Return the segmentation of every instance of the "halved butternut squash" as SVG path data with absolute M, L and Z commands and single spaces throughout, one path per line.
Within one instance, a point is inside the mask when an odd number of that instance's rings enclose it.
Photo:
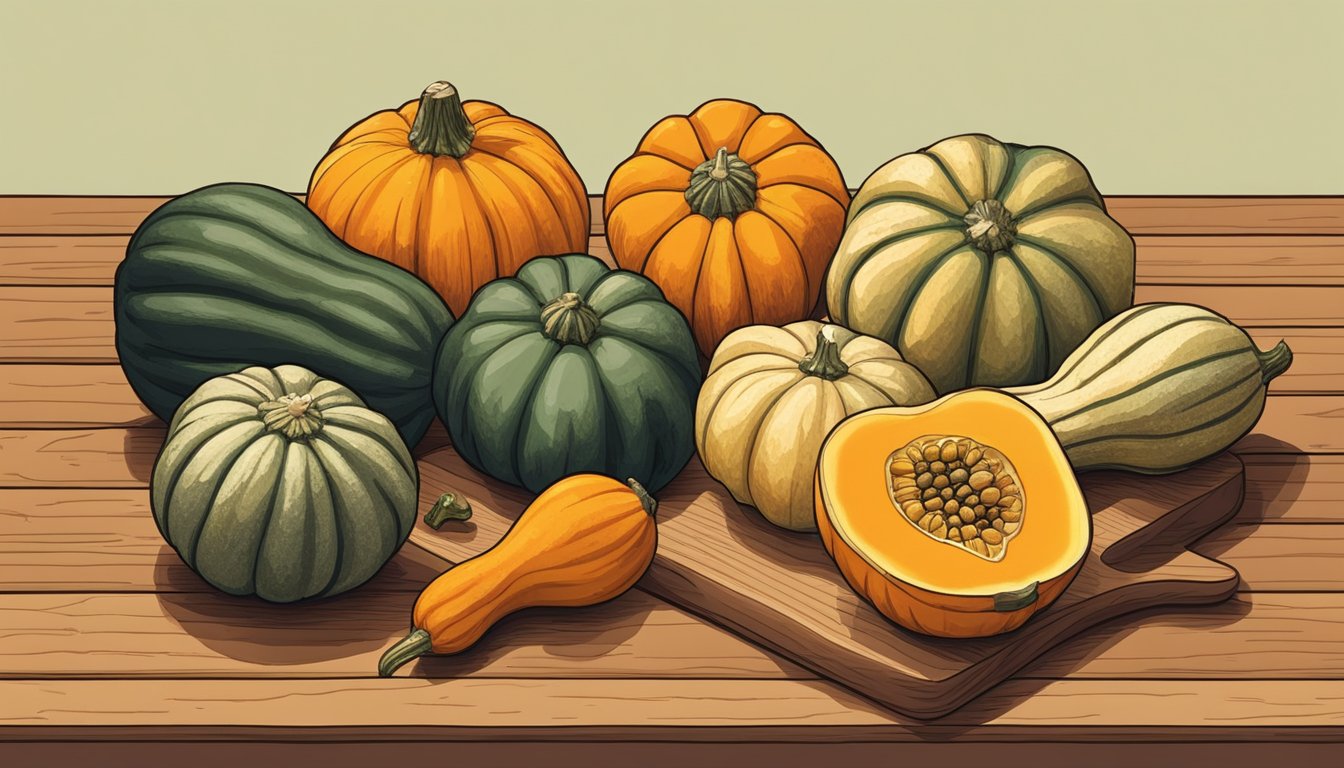
M 895 623 L 917 632 L 944 637 L 983 637 L 1013 630 L 1055 600 L 1075 577 L 1091 544 L 1091 519 L 1082 492 L 1061 446 L 1045 421 L 1032 409 L 1014 397 L 995 390 L 971 388 L 921 406 L 876 408 L 846 419 L 831 432 L 821 450 L 815 486 L 817 524 L 825 546 L 851 587 Z

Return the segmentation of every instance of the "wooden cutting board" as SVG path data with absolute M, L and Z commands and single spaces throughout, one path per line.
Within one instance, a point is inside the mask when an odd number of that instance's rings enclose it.
M 1097 624 L 1139 609 L 1219 602 L 1234 593 L 1239 577 L 1235 569 L 1186 550 L 1186 546 L 1231 518 L 1241 505 L 1244 471 L 1238 458 L 1225 454 L 1176 475 L 1154 478 L 1105 471 L 1081 477 L 1094 525 L 1092 548 L 1079 575 L 1061 598 L 1017 631 L 991 639 L 955 640 L 926 637 L 898 628 L 856 595 L 843 580 L 815 534 L 796 534 L 772 527 L 751 509 L 740 507 L 695 459 L 659 496 L 659 545 L 655 560 L 638 587 L 731 630 L 906 716 L 938 718 L 980 695 L 1056 645 Z M 466 465 L 451 448 L 439 448 L 420 458 L 422 509 L 448 489 L 465 494 L 475 509 L 472 520 L 432 530 L 420 522 L 410 541 L 455 563 L 493 546 L 527 505 L 528 493 L 489 480 Z

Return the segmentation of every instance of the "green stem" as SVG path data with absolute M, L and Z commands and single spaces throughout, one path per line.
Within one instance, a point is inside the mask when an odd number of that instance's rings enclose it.
M 809 375 L 832 381 L 840 378 L 848 372 L 848 366 L 841 359 L 839 346 L 834 338 L 834 326 L 826 325 L 818 333 L 815 351 L 812 355 L 799 363 L 799 369 Z
M 543 307 L 540 317 L 545 335 L 562 344 L 587 345 L 596 333 L 600 323 L 598 313 L 575 292 L 566 292 Z
M 647 514 L 652 517 L 656 517 L 657 502 L 639 482 L 633 478 L 628 478 L 626 482 L 629 487 L 633 490 L 638 497 Z
M 399 668 L 410 661 L 430 651 L 432 647 L 432 641 L 428 632 L 422 629 L 415 628 L 408 635 L 386 651 L 380 659 L 378 665 L 378 670 L 380 677 L 389 677 Z
M 1019 590 L 994 594 L 994 610 L 1000 612 L 1010 612 L 1024 608 L 1036 602 L 1038 598 L 1038 582 L 1033 582 Z
M 750 166 L 737 155 L 728 151 L 726 147 L 720 147 L 713 158 L 702 163 L 693 170 L 685 196 L 691 211 L 712 220 L 721 217 L 734 218 L 744 212 L 754 208 L 757 188 L 757 176 Z
M 1283 339 L 1270 350 L 1256 352 L 1262 371 L 1262 383 L 1267 384 L 1274 378 L 1286 371 L 1291 364 L 1293 357 L 1292 351 Z
M 441 495 L 424 517 L 424 522 L 436 531 L 448 520 L 466 521 L 472 517 L 472 509 L 468 501 L 453 492 L 448 492 Z
M 298 395 L 291 392 L 275 400 L 265 401 L 258 406 L 258 412 L 269 432 L 279 432 L 291 440 L 306 440 L 322 430 L 324 421 L 319 408 L 313 406 L 313 400 L 311 394 Z
M 466 114 L 456 87 L 445 81 L 438 81 L 427 86 L 421 95 L 417 114 L 408 136 L 410 145 L 417 153 L 460 158 L 470 150 L 475 134 L 475 129 Z

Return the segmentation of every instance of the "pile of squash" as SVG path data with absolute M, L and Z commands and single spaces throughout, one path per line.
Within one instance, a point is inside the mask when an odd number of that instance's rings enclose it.
M 171 425 L 152 479 L 152 509 L 162 535 L 201 576 L 224 592 L 286 602 L 341 593 L 369 580 L 406 540 L 418 514 L 418 473 L 410 451 L 438 416 L 460 455 L 481 473 L 539 494 L 499 547 L 442 575 L 417 601 L 410 635 L 384 658 L 384 674 L 422 653 L 463 650 L 505 613 L 530 605 L 584 605 L 613 597 L 635 583 L 656 550 L 655 496 L 695 454 L 734 497 L 782 528 L 816 532 L 850 585 L 900 626 L 934 635 L 978 636 L 1011 630 L 1060 595 L 1079 568 L 1091 542 L 1090 519 L 1074 473 L 1099 468 L 1171 473 L 1226 449 L 1259 419 L 1267 382 L 1291 363 L 1286 345 L 1261 353 L 1243 331 L 1206 309 L 1174 304 L 1133 306 L 1135 248 L 1076 159 L 1057 149 L 1006 144 L 984 135 L 957 136 L 890 160 L 851 194 L 833 158 L 793 120 L 740 101 L 716 100 L 657 122 L 607 180 L 602 214 L 614 267 L 587 254 L 591 215 L 584 185 L 554 139 L 540 127 L 439 81 L 402 107 L 375 112 L 342 134 L 315 165 L 304 202 L 269 187 L 228 182 L 187 193 L 161 206 L 136 230 L 115 280 L 116 345 L 129 382 L 145 405 Z

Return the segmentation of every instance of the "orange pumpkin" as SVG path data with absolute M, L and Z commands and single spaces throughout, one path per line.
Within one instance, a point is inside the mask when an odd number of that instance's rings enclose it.
M 634 154 L 614 171 L 605 190 L 604 216 L 609 247 L 618 266 L 648 275 L 689 319 L 701 352 L 707 356 L 731 330 L 754 324 L 780 325 L 806 318 L 814 311 L 829 261 L 841 237 L 849 195 L 839 168 L 819 143 L 785 115 L 763 112 L 753 105 L 732 99 L 706 102 L 690 114 L 665 117 L 646 133 Z
M 559 146 L 543 129 L 487 101 L 463 101 L 451 83 L 437 82 L 427 87 L 419 100 L 373 114 L 345 131 L 315 168 L 308 187 L 307 205 L 331 230 L 353 247 L 412 271 L 433 287 L 457 316 L 462 314 L 475 290 L 497 277 L 512 275 L 527 261 L 535 256 L 587 251 L 590 217 L 585 187 Z

